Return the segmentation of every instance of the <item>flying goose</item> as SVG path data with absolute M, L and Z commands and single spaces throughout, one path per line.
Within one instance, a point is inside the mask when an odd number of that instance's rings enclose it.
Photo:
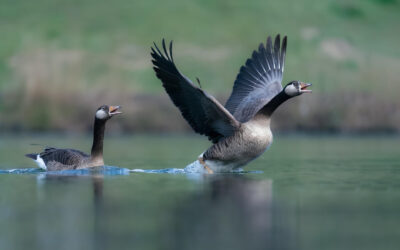
M 46 147 L 43 152 L 28 154 L 26 156 L 33 159 L 37 164 L 41 168 L 48 171 L 68 170 L 85 168 L 99 166 L 104 166 L 103 155 L 103 145 L 105 126 L 107 121 L 113 116 L 121 113 L 119 110 L 121 106 L 111 106 L 103 105 L 96 110 L 94 125 L 93 142 L 90 156 L 76 149 L 61 149 L 50 147 Z
M 269 36 L 265 46 L 261 43 L 258 48 L 240 69 L 234 84 L 231 95 L 224 107 L 217 100 L 202 89 L 194 85 L 192 81 L 178 71 L 172 55 L 172 41 L 170 42 L 168 51 L 163 38 L 162 43 L 163 53 L 154 42 L 151 54 L 156 76 L 162 81 L 163 86 L 175 105 L 180 109 L 182 115 L 196 132 L 207 136 L 214 144 L 203 152 L 193 164 L 200 166 L 207 173 L 231 171 L 245 165 L 259 156 L 271 145 L 273 138 L 270 128 L 271 114 L 283 103 L 291 98 L 312 91 L 307 89 L 311 84 L 298 81 L 291 81 L 283 88 L 281 84 L 284 66 L 287 42 L 286 36 L 280 42 L 280 35 L 276 35 L 274 44 Z

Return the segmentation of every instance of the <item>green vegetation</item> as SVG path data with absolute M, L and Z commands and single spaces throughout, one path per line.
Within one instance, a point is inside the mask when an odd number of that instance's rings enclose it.
M 204 88 L 210 92 L 224 97 L 228 95 L 239 68 L 266 36 L 280 33 L 289 37 L 288 53 L 284 81 L 296 79 L 312 82 L 314 94 L 295 102 L 309 108 L 307 112 L 322 116 L 328 112 L 326 107 L 322 110 L 308 106 L 330 98 L 330 105 L 348 106 L 357 103 L 362 107 L 372 106 L 379 110 L 383 109 L 387 112 L 400 106 L 397 96 L 400 90 L 397 77 L 400 66 L 400 35 L 398 31 L 400 4 L 397 0 L 340 0 L 266 1 L 212 0 L 136 1 L 121 0 L 109 1 L 40 0 L 36 1 L 4 0 L 0 3 L 0 101 L 0 129 L 60 129 L 87 130 L 91 123 L 86 117 L 98 106 L 104 103 L 124 103 L 128 114 L 140 117 L 145 107 L 142 102 L 135 101 L 136 107 L 131 107 L 132 100 L 144 95 L 157 103 L 169 103 L 151 68 L 149 51 L 153 41 L 159 42 L 164 37 L 175 42 L 175 60 L 182 72 L 192 79 L 199 77 Z M 154 117 L 144 118 L 144 124 L 129 116 L 126 124 L 120 123 L 126 129 L 167 129 L 157 117 L 163 115 L 154 113 Z M 390 130 L 399 130 L 400 115 L 388 120 L 371 122 L 366 128 Z M 348 111 L 330 107 L 339 119 L 349 120 L 357 110 Z M 320 128 L 344 129 L 340 121 Z M 354 126 L 350 125 L 350 130 L 359 130 L 360 126 Z M 298 119 L 312 119 L 302 114 Z M 369 121 L 375 117 L 367 116 L 362 119 Z M 157 105 L 152 105 L 151 110 L 158 110 Z M 297 126 L 311 128 L 305 124 L 301 123 Z M 300 109 L 294 105 L 293 114 Z M 344 98 L 340 93 L 347 93 Z M 176 124 L 180 128 L 185 126 Z

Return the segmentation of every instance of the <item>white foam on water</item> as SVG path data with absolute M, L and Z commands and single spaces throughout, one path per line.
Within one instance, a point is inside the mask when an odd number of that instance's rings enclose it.
M 134 169 L 130 170 L 130 172 L 141 173 L 159 173 L 176 174 L 183 174 L 185 173 L 184 169 L 178 168 L 166 168 L 164 169 Z
M 184 169 L 186 173 L 208 173 L 206 169 L 204 167 L 199 161 L 200 160 L 197 160 L 193 162 L 185 167 Z
M 175 168 L 155 169 L 132 169 L 131 172 L 140 173 L 159 173 L 178 174 L 187 174 L 200 173 L 202 174 L 207 172 L 201 163 L 197 160 L 192 163 L 188 165 L 184 168 Z

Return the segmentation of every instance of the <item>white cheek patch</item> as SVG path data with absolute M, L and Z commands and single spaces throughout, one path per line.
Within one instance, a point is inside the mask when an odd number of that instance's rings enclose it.
M 294 85 L 290 85 L 285 88 L 285 93 L 290 96 L 295 96 L 300 94 L 299 92 Z
M 100 119 L 104 119 L 108 117 L 108 114 L 103 110 L 98 110 L 96 113 L 96 118 Z

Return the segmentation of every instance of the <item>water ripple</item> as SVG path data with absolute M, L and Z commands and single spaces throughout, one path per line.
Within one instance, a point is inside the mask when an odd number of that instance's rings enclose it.
M 98 167 L 82 169 L 69 170 L 55 171 L 45 171 L 41 169 L 37 168 L 28 168 L 16 169 L 4 170 L 0 170 L 0 174 L 38 174 L 53 175 L 74 176 L 78 176 L 103 175 L 107 175 L 111 176 L 116 175 L 129 175 L 130 169 L 111 166 L 101 166 L 103 167 Z
M 123 168 L 112 166 L 104 166 L 100 167 L 81 169 L 72 170 L 52 171 L 45 171 L 41 169 L 37 168 L 24 168 L 18 169 L 0 170 L 0 174 L 31 174 L 48 175 L 71 176 L 80 176 L 103 175 L 109 176 L 124 175 L 128 175 L 131 173 L 137 173 L 160 174 L 204 174 L 204 172 L 195 171 L 189 168 L 176 168 L 154 169 L 133 169 Z M 230 173 L 243 174 L 247 173 L 258 174 L 263 172 L 261 171 L 243 171 L 241 168 Z

